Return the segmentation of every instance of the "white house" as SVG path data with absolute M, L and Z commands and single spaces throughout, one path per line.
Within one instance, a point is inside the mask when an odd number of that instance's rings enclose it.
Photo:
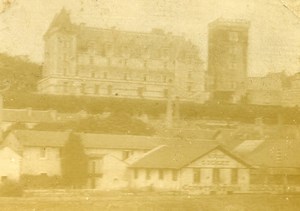
M 156 190 L 167 190 L 172 191 L 188 189 L 197 189 L 203 192 L 215 190 L 216 191 L 220 190 L 231 191 L 237 190 L 242 191 L 247 191 L 249 184 L 249 171 L 250 165 L 245 162 L 214 142 L 202 141 L 190 144 L 178 145 L 161 146 L 151 151 L 130 166 L 131 172 L 131 177 L 130 184 L 131 188 L 140 189 L 150 188 Z
M 128 186 L 128 180 L 127 169 L 128 165 L 142 156 L 146 152 L 156 147 L 160 140 L 159 138 L 151 137 L 118 135 L 92 134 L 80 133 L 81 140 L 89 159 L 90 179 L 89 177 L 88 188 L 95 188 L 104 190 L 115 189 L 119 189 Z M 2 144 L 7 147 L 0 149 L 0 155 L 14 157 L 15 160 L 19 160 L 19 165 L 10 170 L 14 173 L 2 175 L 12 179 L 18 179 L 20 175 L 36 175 L 61 176 L 61 158 L 60 153 L 62 148 L 69 137 L 70 132 L 45 131 L 23 130 L 16 130 L 9 133 Z M 10 160 L 0 159 L 5 167 Z

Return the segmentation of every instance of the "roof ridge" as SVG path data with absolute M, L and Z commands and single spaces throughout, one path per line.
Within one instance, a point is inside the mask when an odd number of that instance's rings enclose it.
M 160 145 L 151 150 L 145 153 L 138 159 L 132 163 L 131 162 L 131 166 L 138 162 L 142 159 L 151 154 L 161 149 L 162 148 L 169 146 L 167 145 Z

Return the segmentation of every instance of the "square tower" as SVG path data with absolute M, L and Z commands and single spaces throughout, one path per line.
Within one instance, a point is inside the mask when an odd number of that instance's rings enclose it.
M 235 95 L 237 91 L 243 88 L 246 82 L 247 76 L 248 45 L 248 38 L 249 22 L 242 20 L 229 20 L 217 19 L 216 21 L 212 22 L 208 25 L 209 30 L 208 41 L 208 76 L 207 87 L 211 94 L 213 100 L 221 102 L 234 102 Z

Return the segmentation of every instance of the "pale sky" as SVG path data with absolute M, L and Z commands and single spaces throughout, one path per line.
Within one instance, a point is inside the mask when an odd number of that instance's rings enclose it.
M 260 76 L 270 71 L 280 71 L 284 70 L 291 74 L 300 70 L 300 18 L 282 4 L 282 0 L 12 0 L 11 6 L 0 14 L 0 52 L 5 52 L 11 55 L 28 55 L 31 60 L 42 63 L 43 59 L 43 36 L 54 16 L 63 6 L 71 12 L 71 18 L 74 23 L 84 22 L 86 25 L 106 28 L 115 27 L 121 30 L 129 30 L 146 32 L 154 28 L 162 28 L 166 31 L 185 36 L 199 46 L 202 60 L 206 63 L 207 59 L 207 24 L 220 17 L 234 19 L 248 19 L 251 23 L 249 41 L 248 73 L 252 76 Z

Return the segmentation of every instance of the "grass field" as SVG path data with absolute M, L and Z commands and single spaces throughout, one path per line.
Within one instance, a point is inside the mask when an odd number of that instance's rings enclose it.
M 43 210 L 50 211 L 66 211 L 64 210 L 79 211 L 85 210 L 92 211 L 120 210 L 137 211 L 186 211 L 253 211 L 296 211 L 300 210 L 300 195 L 226 195 L 204 196 L 174 196 L 144 195 L 134 195 L 130 196 L 113 196 L 91 197 L 35 197 L 13 198 L 0 198 L 0 211 L 39 211 Z

